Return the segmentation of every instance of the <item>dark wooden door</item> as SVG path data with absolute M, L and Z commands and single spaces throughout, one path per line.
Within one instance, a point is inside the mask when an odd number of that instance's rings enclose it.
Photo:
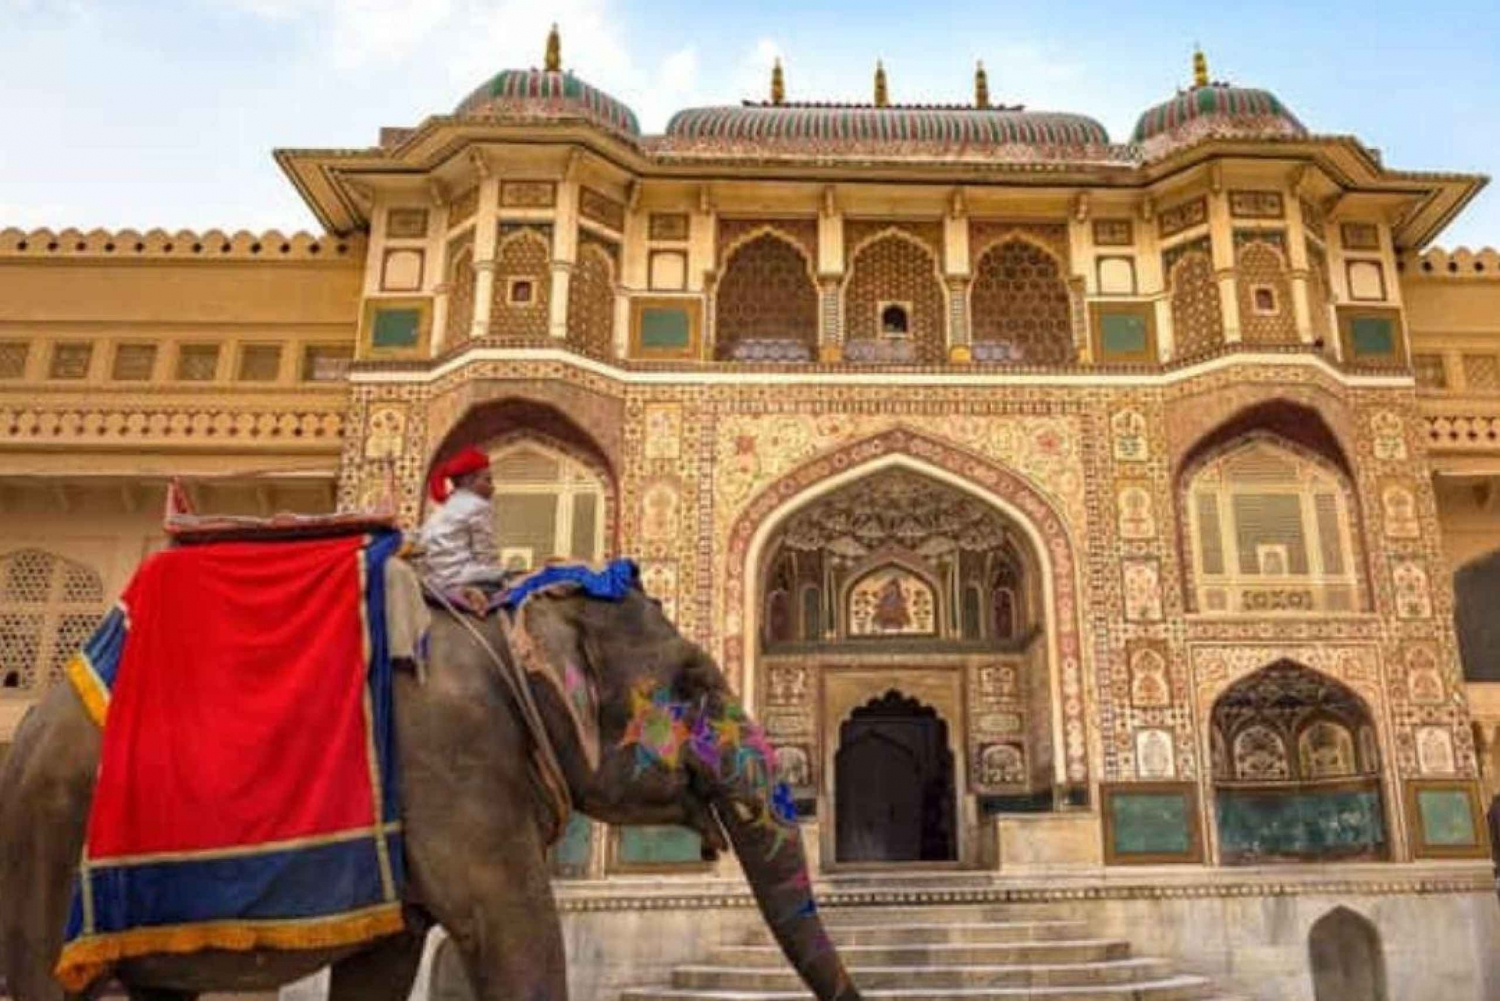
M 956 857 L 952 755 L 947 746 L 947 727 L 934 710 L 893 691 L 855 711 L 840 729 L 840 746 L 835 756 L 836 826 L 836 857 L 839 862 L 885 862 L 950 860 Z

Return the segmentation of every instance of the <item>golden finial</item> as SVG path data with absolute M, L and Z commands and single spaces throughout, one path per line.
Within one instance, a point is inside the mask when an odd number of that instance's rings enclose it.
M 888 94 L 886 73 L 882 61 L 877 60 L 877 65 L 874 84 L 874 103 L 876 107 L 888 107 Z
M 547 72 L 561 72 L 560 37 L 558 25 L 554 21 L 547 37 L 544 63 L 544 67 Z
M 781 62 L 778 56 L 774 61 L 771 78 L 771 104 L 776 105 L 782 105 L 785 101 L 785 95 L 784 76 Z
M 975 77 L 975 105 L 979 108 L 990 108 L 990 100 L 986 73 L 981 60 L 977 62 Z
M 1197 47 L 1194 52 L 1193 61 L 1194 87 L 1199 88 L 1208 86 L 1210 82 L 1208 66 L 1206 57 L 1201 48 Z

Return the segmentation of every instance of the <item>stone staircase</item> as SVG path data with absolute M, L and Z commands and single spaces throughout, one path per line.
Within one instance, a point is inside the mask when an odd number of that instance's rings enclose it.
M 1175 973 L 1167 960 L 1132 956 L 1128 940 L 1093 937 L 1086 922 L 1017 906 L 962 905 L 913 908 L 842 908 L 823 912 L 824 922 L 861 994 L 871 1001 L 1001 1001 L 1024 998 L 1051 1001 L 1231 1001 L 1204 977 Z M 622 993 L 620 1001 L 800 1001 L 811 997 L 763 926 L 746 941 L 717 947 L 705 963 L 675 967 L 669 985 L 630 989 Z

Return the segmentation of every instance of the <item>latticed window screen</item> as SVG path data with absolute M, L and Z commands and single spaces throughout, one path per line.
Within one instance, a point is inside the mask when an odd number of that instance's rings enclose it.
M 120 344 L 116 348 L 111 371 L 111 379 L 119 381 L 142 381 L 149 380 L 153 373 L 157 351 L 157 346 L 153 344 Z
M 0 341 L 0 378 L 8 379 L 21 378 L 25 373 L 26 363 L 29 352 L 29 341 Z
M 179 348 L 176 375 L 177 379 L 183 381 L 212 381 L 216 378 L 220 350 L 218 344 L 203 344 L 199 345 L 184 345 Z
M 552 557 L 598 563 L 603 558 L 604 528 L 603 524 L 604 486 L 596 475 L 579 462 L 534 442 L 511 445 L 492 455 L 492 473 L 496 486 L 494 502 L 497 542 L 503 564 L 528 568 L 539 566 Z
M 281 359 L 281 346 L 274 344 L 253 344 L 244 346 L 241 351 L 236 378 L 242 381 L 274 381 L 279 375 Z
M 1353 575 L 1351 524 L 1347 495 L 1336 475 L 1313 461 L 1265 441 L 1256 441 L 1207 464 L 1196 474 L 1190 488 L 1193 556 L 1199 611 L 1344 611 L 1353 609 L 1356 590 Z
M 106 609 L 103 584 L 99 574 L 90 567 L 39 549 L 20 549 L 0 555 L 0 692 L 34 690 L 60 677 L 69 658 L 82 646 L 97 626 Z

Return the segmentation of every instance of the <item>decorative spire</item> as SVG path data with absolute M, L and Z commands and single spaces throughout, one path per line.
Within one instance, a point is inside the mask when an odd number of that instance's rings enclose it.
M 877 65 L 874 82 L 874 103 L 876 107 L 887 107 L 889 103 L 886 73 L 882 61 L 877 60 Z
M 1195 48 L 1193 59 L 1193 88 L 1207 87 L 1210 83 L 1209 71 L 1206 57 L 1200 46 Z
M 544 64 L 544 69 L 548 72 L 561 72 L 560 37 L 558 26 L 554 21 L 547 37 Z
M 776 105 L 781 105 L 785 103 L 785 90 L 783 68 L 778 56 L 774 62 L 771 77 L 771 104 Z
M 986 72 L 981 61 L 977 62 L 974 81 L 975 87 L 975 106 L 981 109 L 990 107 L 990 99 Z

